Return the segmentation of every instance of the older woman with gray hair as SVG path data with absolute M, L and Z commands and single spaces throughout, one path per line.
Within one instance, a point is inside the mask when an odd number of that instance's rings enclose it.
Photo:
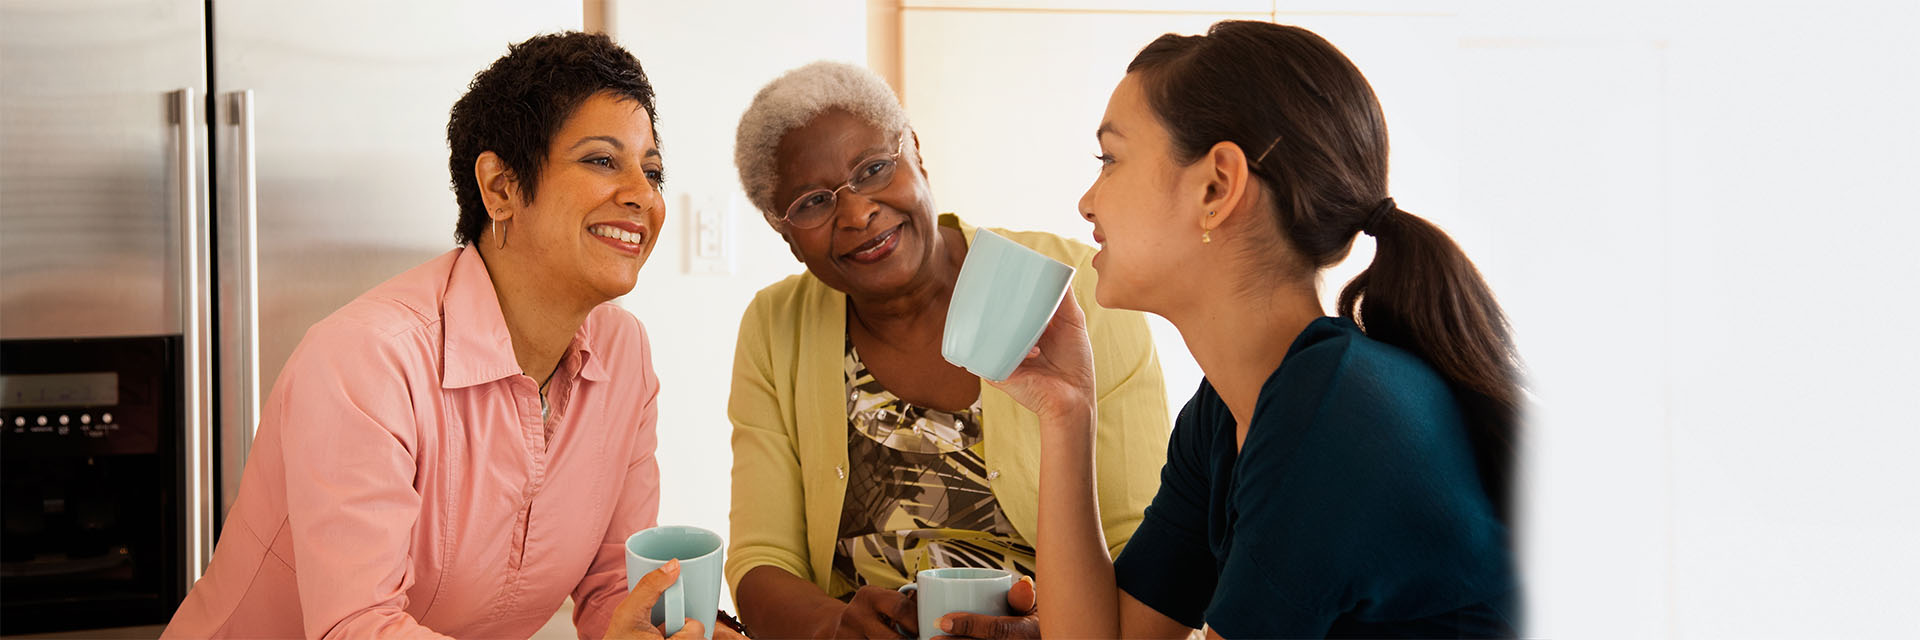
M 744 622 L 760 636 L 787 638 L 888 638 L 919 634 L 913 600 L 895 590 L 924 568 L 997 567 L 1024 577 L 1008 597 L 1016 618 L 953 614 L 939 621 L 945 634 L 976 637 L 1036 636 L 1039 629 L 1032 608 L 1038 485 L 1038 416 L 940 355 L 947 305 L 976 227 L 936 210 L 915 133 L 886 82 L 862 67 L 819 61 L 790 71 L 762 88 L 740 120 L 735 153 L 744 190 L 807 270 L 761 290 L 743 315 L 736 349 L 729 412 L 733 424 L 732 531 L 726 573 Z M 1136 312 L 1087 308 L 1098 381 L 1098 495 L 1106 538 L 1117 553 L 1141 520 L 1144 507 L 1157 490 L 1169 428 L 1162 376 L 1144 318 Z M 1079 269 L 1072 284 L 1083 301 L 1093 299 L 1092 248 L 1049 233 L 993 231 Z

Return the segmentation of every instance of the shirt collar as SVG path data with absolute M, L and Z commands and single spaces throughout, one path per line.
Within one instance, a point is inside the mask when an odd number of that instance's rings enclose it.
M 444 339 L 442 387 L 447 389 L 464 388 L 520 374 L 521 370 L 513 352 L 510 334 L 506 326 L 494 285 L 478 250 L 470 245 L 462 249 L 448 277 L 441 310 Z M 592 355 L 592 336 L 597 314 L 590 313 L 574 336 L 558 368 L 561 372 L 576 368 L 580 376 L 597 382 L 607 378 L 605 365 Z
M 936 226 L 956 228 L 961 232 L 967 245 L 971 246 L 978 228 L 966 222 L 953 213 L 941 213 L 937 218 Z
M 594 357 L 591 336 L 595 335 L 595 327 L 599 314 L 597 310 L 588 314 L 577 331 L 569 347 L 569 353 L 567 357 L 580 364 L 578 376 L 597 382 L 607 380 L 608 374 L 603 359 Z

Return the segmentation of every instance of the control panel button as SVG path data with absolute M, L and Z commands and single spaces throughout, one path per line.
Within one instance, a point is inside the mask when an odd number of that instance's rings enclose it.
M 36 426 L 44 426 L 48 424 L 47 416 L 42 415 L 36 417 Z
M 103 412 L 100 420 L 104 423 L 113 423 L 113 418 L 111 412 Z
M 70 421 L 69 416 L 63 414 L 58 416 L 57 420 L 60 425 L 68 425 Z
M 14 425 L 17 427 L 25 425 L 26 421 L 24 416 L 16 416 L 14 420 Z
M 82 414 L 79 419 L 80 423 L 84 425 L 91 424 L 92 420 L 91 418 L 91 414 Z

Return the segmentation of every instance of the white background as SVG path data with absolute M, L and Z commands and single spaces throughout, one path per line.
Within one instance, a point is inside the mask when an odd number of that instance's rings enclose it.
M 1920 338 L 1911 329 L 1920 264 L 1914 253 L 1920 133 L 1920 4 L 1909 0 L 1846 2 L 1202 2 L 908 2 L 904 11 L 871 13 L 868 1 L 679 3 L 621 0 L 609 29 L 643 61 L 657 89 L 671 208 L 663 240 L 625 304 L 649 326 L 664 387 L 661 427 L 662 521 L 727 530 L 729 454 L 725 406 L 736 326 L 751 293 L 801 267 L 741 196 L 731 158 L 734 124 L 753 92 L 780 72 L 818 58 L 898 66 L 902 92 L 921 136 L 938 204 L 979 224 L 1048 230 L 1087 239 L 1073 203 L 1094 173 L 1092 132 L 1112 86 L 1137 48 L 1162 31 L 1197 32 L 1219 17 L 1251 17 L 1310 27 L 1343 49 L 1375 83 L 1392 129 L 1394 195 L 1404 208 L 1444 225 L 1480 265 L 1512 317 L 1538 402 L 1530 427 L 1522 534 L 1535 637 L 1832 637 L 1918 635 L 1920 480 L 1910 463 L 1920 445 Z M 731 211 L 731 275 L 690 274 L 687 239 L 695 205 Z M 1176 408 L 1199 376 L 1173 333 L 1161 325 L 1160 346 Z M 1372 255 L 1364 239 L 1349 262 L 1328 274 L 1324 289 L 1332 293 Z M 890 29 L 898 19 L 899 47 L 869 47 L 869 28 Z

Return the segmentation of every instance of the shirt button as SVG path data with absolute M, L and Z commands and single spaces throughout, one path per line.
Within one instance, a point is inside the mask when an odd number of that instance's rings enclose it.
M 996 480 L 1000 474 L 997 470 L 990 470 L 986 477 L 990 481 Z
M 838 479 L 843 480 L 847 477 L 843 466 L 839 465 L 836 465 L 836 475 Z

